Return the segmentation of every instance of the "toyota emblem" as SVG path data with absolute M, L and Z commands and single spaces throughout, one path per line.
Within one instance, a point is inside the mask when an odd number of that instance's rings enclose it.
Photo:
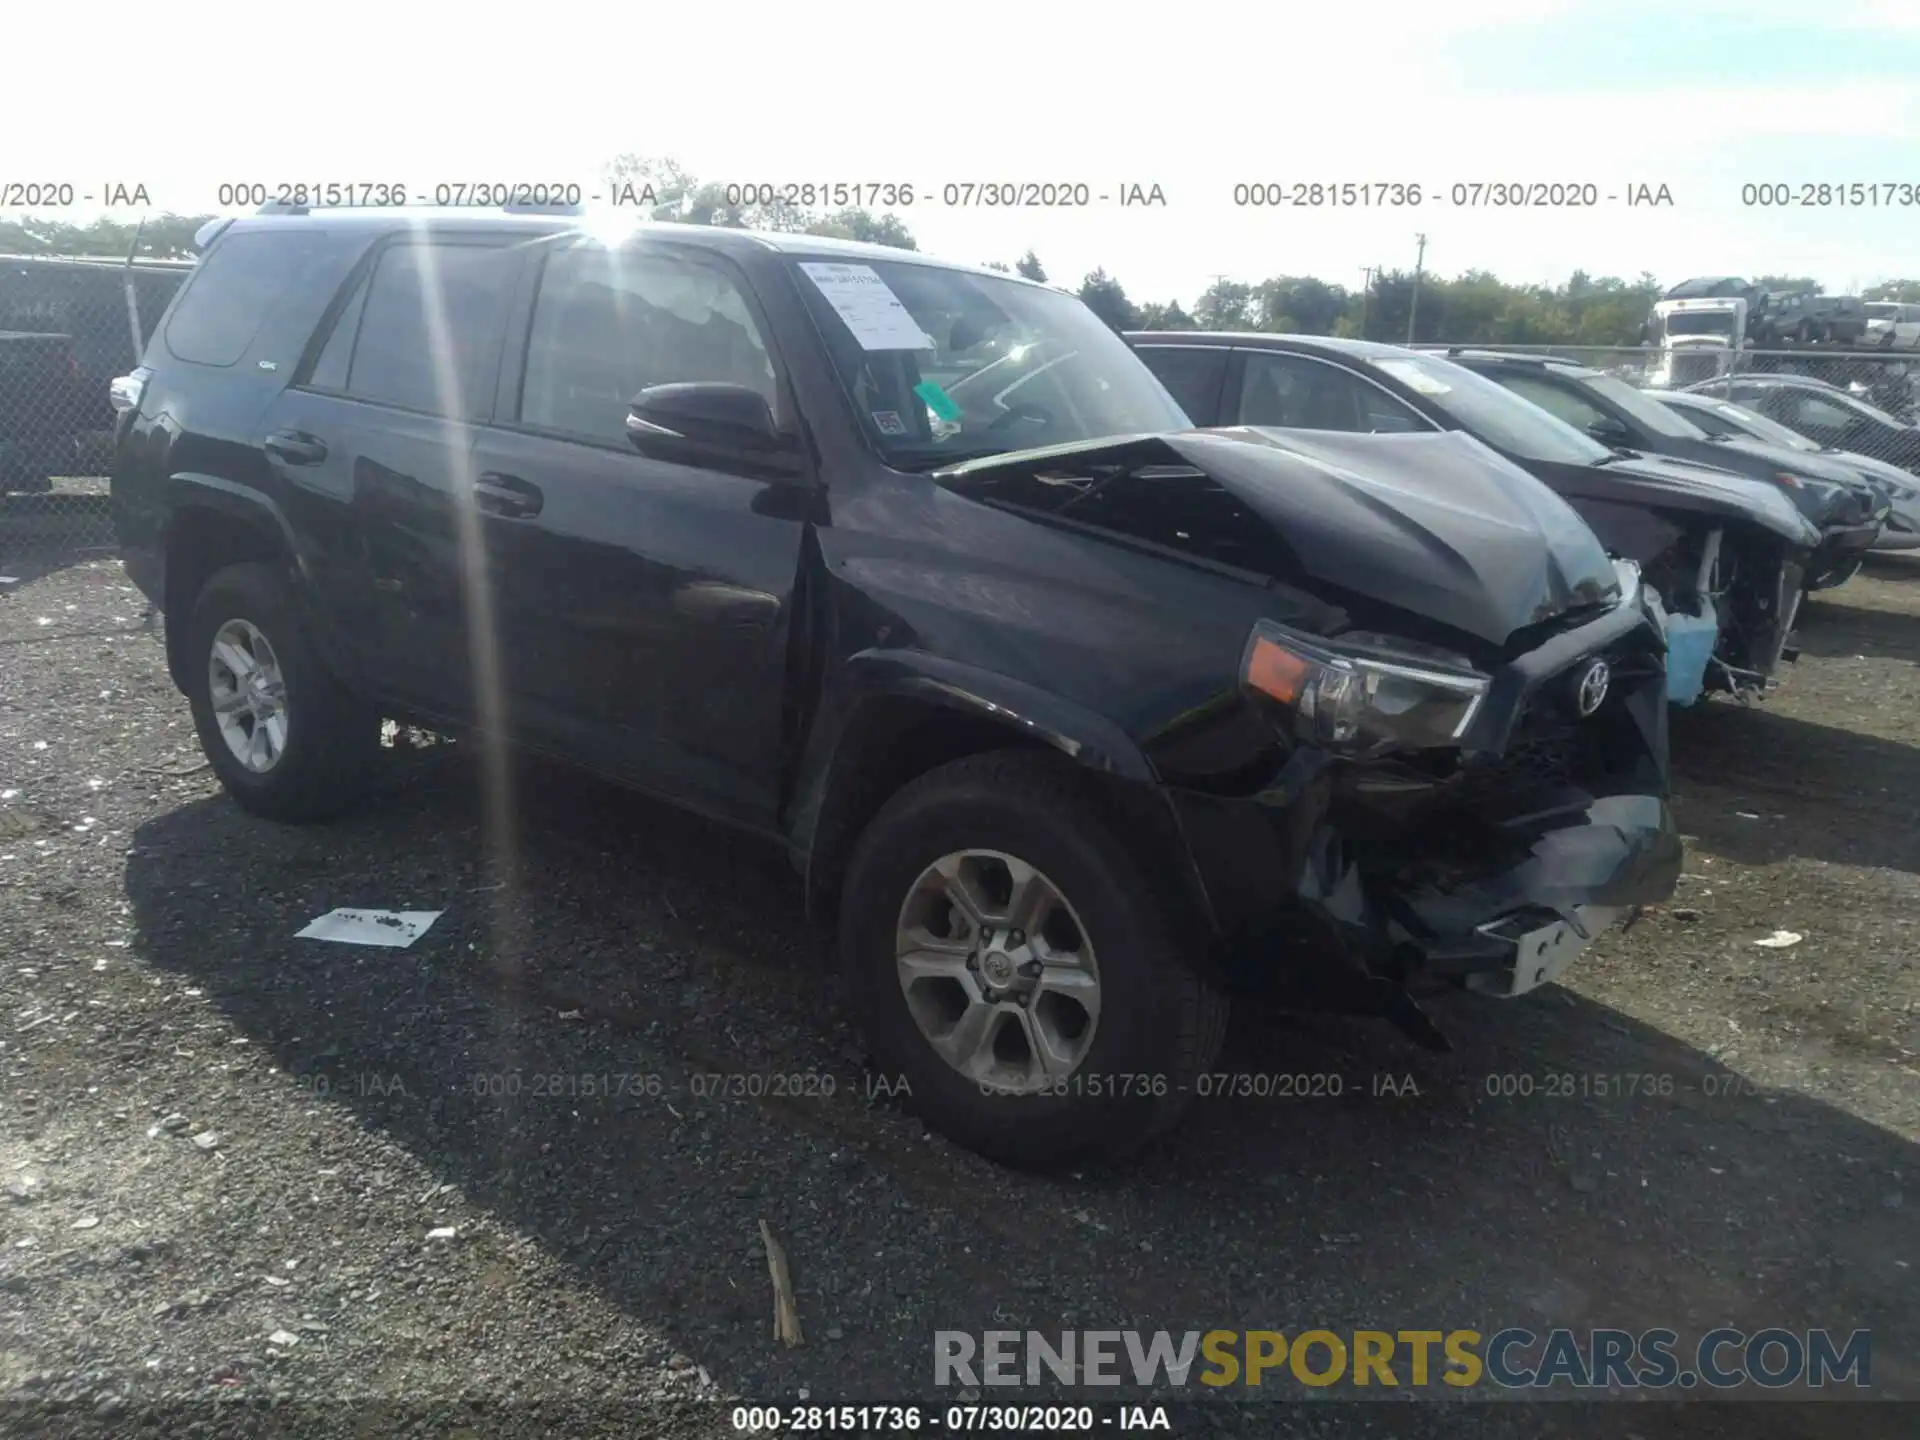
M 1606 698 L 1610 683 L 1610 668 L 1605 660 L 1597 659 L 1585 671 L 1578 682 L 1575 699 L 1578 712 L 1581 717 L 1589 717 L 1596 713 Z

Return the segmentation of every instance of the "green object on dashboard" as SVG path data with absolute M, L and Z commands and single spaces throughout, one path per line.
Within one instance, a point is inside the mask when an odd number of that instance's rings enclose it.
M 924 380 L 914 387 L 914 393 L 923 400 L 936 417 L 946 422 L 958 422 L 963 414 L 961 408 L 936 381 Z

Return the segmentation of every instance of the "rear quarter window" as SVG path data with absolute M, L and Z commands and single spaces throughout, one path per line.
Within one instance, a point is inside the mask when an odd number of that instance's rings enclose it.
M 1220 423 L 1219 411 L 1229 353 L 1225 348 L 1167 346 L 1137 346 L 1137 352 L 1196 426 L 1207 426 Z
M 312 231 L 277 233 L 263 230 L 229 235 L 202 259 L 164 327 L 165 348 L 177 359 L 206 366 L 231 367 L 243 357 L 274 308 L 320 253 L 321 235 Z

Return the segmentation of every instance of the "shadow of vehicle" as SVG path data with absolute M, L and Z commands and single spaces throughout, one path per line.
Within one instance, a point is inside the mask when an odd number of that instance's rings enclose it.
M 1920 873 L 1920 747 L 1795 717 L 1763 704 L 1750 707 L 1717 704 L 1675 714 L 1670 729 L 1678 816 L 1684 834 L 1711 853 L 1760 866 L 1798 856 L 1852 866 L 1882 867 Z
M 515 865 L 491 867 L 472 765 L 454 745 L 395 760 L 395 786 L 376 808 L 322 830 L 272 827 L 215 798 L 162 814 L 138 829 L 125 876 L 141 956 L 192 981 L 277 1064 L 298 1077 L 332 1077 L 327 1096 L 696 1360 L 733 1393 L 778 1397 L 820 1370 L 819 1334 L 830 1324 L 852 1339 L 828 1346 L 836 1400 L 930 1396 L 935 1329 L 1443 1327 L 1670 1326 L 1685 1335 L 1723 1324 L 1872 1329 L 1875 1393 L 1915 1395 L 1913 1282 L 1889 1262 L 1911 1252 L 1912 1222 L 1882 1199 L 1915 1171 L 1914 1147 L 1892 1133 L 1798 1093 L 1752 1094 L 1701 1051 L 1557 988 L 1522 1004 L 1462 1003 L 1439 1015 L 1458 1047 L 1448 1056 L 1416 1051 L 1382 1024 L 1245 1011 L 1221 1067 L 1254 1079 L 1197 1102 L 1181 1132 L 1124 1173 L 1043 1179 L 1006 1172 L 928 1137 L 896 1101 L 874 1093 L 828 974 L 826 936 L 795 918 L 799 890 L 780 857 L 586 778 L 540 766 L 517 771 Z M 1701 1406 L 1685 1434 L 1869 1436 L 1890 1408 Z M 411 949 L 366 949 L 291 938 L 313 915 L 344 905 L 445 909 Z M 1595 1434 L 1571 1407 L 1416 1407 L 1417 1434 Z M 752 1246 L 762 1216 L 783 1239 L 814 1351 L 785 1352 L 768 1339 L 766 1268 Z M 658 1092 L 540 1095 L 499 1077 L 657 1075 Z M 1281 1074 L 1327 1077 L 1286 1098 L 1259 1077 Z M 833 1077 L 783 1092 L 728 1077 Z
M 106 493 L 71 488 L 57 488 L 49 493 L 0 494 L 0 574 L 16 577 L 22 583 L 38 579 L 73 565 L 114 553 L 116 548 Z M 57 486 L 66 487 L 69 482 L 56 482 Z
M 1920 614 L 1854 603 L 1847 586 L 1809 599 L 1797 620 L 1796 639 L 1803 654 L 1831 658 L 1889 659 L 1908 664 L 1920 664 Z

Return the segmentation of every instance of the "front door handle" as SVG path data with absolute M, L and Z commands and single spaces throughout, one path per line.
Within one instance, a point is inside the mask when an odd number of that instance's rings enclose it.
M 519 477 L 495 472 L 487 472 L 479 476 L 474 486 L 475 501 L 478 508 L 488 513 L 508 518 L 527 518 L 538 514 L 543 504 L 543 495 L 539 488 Z
M 316 437 L 297 430 L 283 430 L 270 435 L 264 442 L 263 448 L 270 454 L 289 464 L 298 465 L 313 464 L 324 460 L 328 452 L 325 443 Z

